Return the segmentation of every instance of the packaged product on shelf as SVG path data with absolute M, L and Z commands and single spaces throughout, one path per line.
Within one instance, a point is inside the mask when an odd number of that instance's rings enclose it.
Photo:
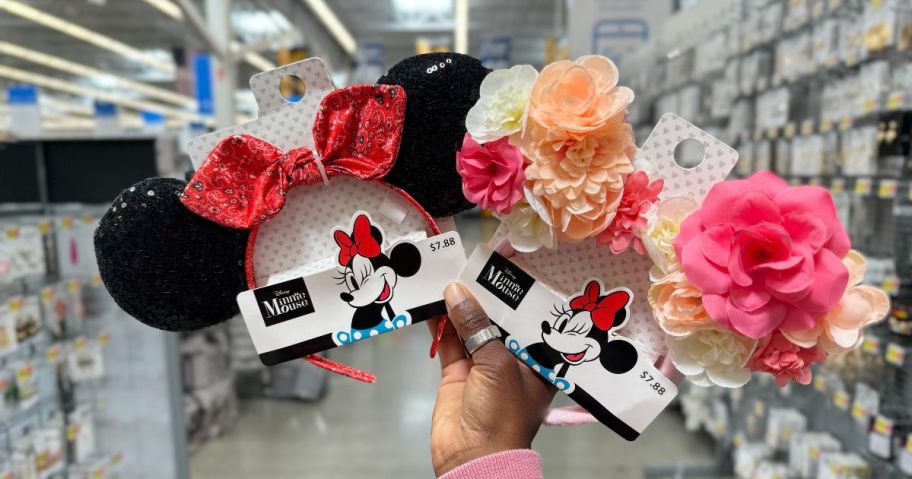
M 792 170 L 793 159 L 792 158 L 792 146 L 793 140 L 781 137 L 775 140 L 775 160 L 773 170 L 782 175 L 789 175 L 794 174 Z
M 11 460 L 14 479 L 39 479 L 36 463 L 36 457 L 34 452 L 31 448 L 31 444 L 26 444 L 21 441 L 13 441 L 13 451 L 11 456 Z
M 10 300 L 9 307 L 15 317 L 17 338 L 19 343 L 23 343 L 35 337 L 40 333 L 41 325 L 41 320 L 40 303 L 38 297 L 34 295 L 18 296 Z
M 872 473 L 870 465 L 859 455 L 855 453 L 837 453 L 832 452 L 821 454 L 818 470 L 818 479 L 865 479 L 870 478 Z
M 711 90 L 711 98 L 710 115 L 714 118 L 727 118 L 731 114 L 733 102 L 737 95 L 737 75 L 738 63 L 734 61 L 728 63 L 722 78 L 713 82 Z
M 60 339 L 65 337 L 67 333 L 67 306 L 65 289 L 64 285 L 59 283 L 43 287 L 39 294 L 41 302 L 41 311 L 44 325 L 55 339 Z
M 79 332 L 83 330 L 86 313 L 85 307 L 83 303 L 83 282 L 77 278 L 72 278 L 65 281 L 62 285 L 62 292 L 65 305 L 66 318 L 65 323 L 65 333 Z
M 16 398 L 20 409 L 28 409 L 35 405 L 39 401 L 38 388 L 35 366 L 33 362 L 16 362 L 11 365 L 11 369 L 15 372 L 15 382 Z
M 778 129 L 784 127 L 788 122 L 790 117 L 791 93 L 788 88 L 780 88 L 768 91 L 758 96 L 756 110 L 756 125 L 757 129 L 764 131 L 771 129 Z
M 797 433 L 804 432 L 807 427 L 807 418 L 800 410 L 789 408 L 770 408 L 767 419 L 767 428 L 765 438 L 765 443 L 775 450 L 787 450 L 792 437 Z
M 12 413 L 16 405 L 15 375 L 10 368 L 0 368 L 0 421 L 6 420 Z
M 811 16 L 811 11 L 810 0 L 792 0 L 788 2 L 788 6 L 786 14 L 783 20 L 783 30 L 788 31 L 793 31 L 807 24 Z
M 814 64 L 812 54 L 812 39 L 809 31 L 779 41 L 776 45 L 776 54 L 772 82 L 772 86 L 778 86 L 786 82 L 792 82 L 809 73 Z
M 821 454 L 832 452 L 841 452 L 842 444 L 834 437 L 828 433 L 816 432 L 805 432 L 794 435 L 789 446 L 788 453 L 790 473 L 799 478 L 816 478 Z
M 18 345 L 16 322 L 16 317 L 9 306 L 8 301 L 0 305 L 0 356 L 6 355 L 16 350 Z
M 742 142 L 739 148 L 739 159 L 734 172 L 739 176 L 746 176 L 754 171 L 753 167 L 755 152 L 755 143 L 750 141 Z
M 855 384 L 855 392 L 851 412 L 853 418 L 858 426 L 859 430 L 866 431 L 870 425 L 871 419 L 879 413 L 880 407 L 880 395 L 878 391 L 869 385 L 863 382 L 859 382 Z
M 67 365 L 69 374 L 72 381 L 77 382 L 86 381 L 101 378 L 104 374 L 104 364 L 102 350 L 102 346 L 96 341 L 78 340 L 73 343 L 72 348 L 67 357 Z
M 844 175 L 853 176 L 872 176 L 877 174 L 877 154 L 878 150 L 877 139 L 877 126 L 870 125 L 863 127 L 851 129 L 844 133 L 845 142 L 846 146 L 845 150 L 846 154 L 842 171 Z
M 678 102 L 677 109 L 672 111 L 680 112 L 680 115 L 685 118 L 696 118 L 700 116 L 701 106 L 701 92 L 699 86 L 694 85 L 686 87 L 680 90 L 678 94 Z
M 94 414 L 90 406 L 86 405 L 79 405 L 73 412 L 69 413 L 67 421 L 67 440 L 69 449 L 72 451 L 72 458 L 74 463 L 86 463 L 96 451 L 96 443 L 94 427 Z
M 881 51 L 896 44 L 896 30 L 898 22 L 897 13 L 900 8 L 899 0 L 879 0 L 875 2 L 866 2 L 863 18 L 864 52 L 868 54 Z
M 770 461 L 762 461 L 757 467 L 754 473 L 751 477 L 751 479 L 786 479 L 790 477 L 789 472 L 788 465 L 780 462 Z
M 56 240 L 56 255 L 58 259 L 60 277 L 88 277 L 98 272 L 93 243 L 93 234 L 98 224 L 98 219 L 92 215 L 77 216 L 73 215 L 64 215 L 56 218 L 55 224 Z
M 758 43 L 770 42 L 779 37 L 783 25 L 784 7 L 781 2 L 768 2 L 762 9 L 759 15 L 759 22 L 757 26 L 757 31 Z
M 841 170 L 841 160 L 839 144 L 839 134 L 834 131 L 821 134 L 823 141 L 823 162 L 821 174 L 825 175 L 832 176 L 838 175 Z
M 888 62 L 882 60 L 865 63 L 861 68 L 859 76 L 860 84 L 865 86 L 860 90 L 857 100 L 856 112 L 863 115 L 878 111 L 884 106 L 886 94 L 890 84 L 890 68 Z
M 755 144 L 754 169 L 755 171 L 762 170 L 768 170 L 772 169 L 773 146 L 771 140 L 761 140 Z
M 766 460 L 772 457 L 774 451 L 766 444 L 759 442 L 746 442 L 734 448 L 733 456 L 734 468 L 734 472 L 737 478 L 742 479 L 752 479 L 759 465 Z
M 841 18 L 840 26 L 839 30 L 840 34 L 840 60 L 847 66 L 854 66 L 864 59 L 863 38 L 864 40 L 864 26 L 863 19 L 856 15 L 848 15 Z
M 822 135 L 813 135 L 809 136 L 800 136 L 793 139 L 792 149 L 791 174 L 799 176 L 815 176 L 823 174 L 824 152 L 824 140 Z
M 818 70 L 822 70 L 836 66 L 839 59 L 839 20 L 833 18 L 829 18 L 815 25 L 813 32 L 813 54 L 814 62 Z

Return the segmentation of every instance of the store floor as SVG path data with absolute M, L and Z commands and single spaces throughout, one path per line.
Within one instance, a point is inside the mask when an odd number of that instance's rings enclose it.
M 243 403 L 238 423 L 223 436 L 207 444 L 191 458 L 192 479 L 313 478 L 427 478 L 433 476 L 429 455 L 429 424 L 439 372 L 438 362 L 428 358 L 429 335 L 424 325 L 393 333 L 351 347 L 334 350 L 333 358 L 378 374 L 378 383 L 370 385 L 339 377 L 331 377 L 326 397 L 317 402 L 257 400 Z M 542 455 L 546 478 L 641 478 L 643 465 L 668 465 L 710 462 L 713 453 L 710 443 L 684 431 L 682 420 L 676 413 L 668 412 L 660 417 L 637 442 L 628 443 L 603 426 L 543 427 L 532 446 Z M 491 233 L 492 221 L 468 218 L 458 223 L 468 250 Z

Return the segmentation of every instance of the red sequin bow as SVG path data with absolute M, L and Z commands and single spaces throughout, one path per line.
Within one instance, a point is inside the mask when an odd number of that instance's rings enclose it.
M 322 100 L 313 128 L 314 150 L 304 147 L 285 152 L 268 142 L 249 135 L 233 135 L 221 141 L 212 151 L 191 179 L 180 198 L 183 204 L 194 213 L 226 227 L 248 229 L 269 220 L 283 208 L 288 190 L 294 187 L 322 182 L 321 162 L 327 178 L 344 175 L 366 180 L 382 178 L 391 168 L 398 153 L 403 125 L 406 100 L 405 91 L 398 86 L 380 85 L 358 85 L 333 91 Z
M 613 292 L 600 299 L 600 286 L 597 281 L 591 281 L 588 284 L 583 295 L 571 299 L 570 306 L 573 310 L 585 310 L 590 312 L 595 326 L 602 330 L 608 331 L 615 326 L 614 322 L 618 312 L 626 307 L 631 299 L 631 295 L 628 292 L 621 290 Z
M 335 231 L 334 238 L 337 244 L 340 248 L 339 257 L 339 264 L 342 266 L 348 266 L 356 255 L 360 255 L 367 258 L 373 258 L 378 256 L 381 252 L 380 245 L 371 233 L 371 225 L 367 216 L 361 213 L 355 220 L 353 230 L 351 236 L 340 230 Z

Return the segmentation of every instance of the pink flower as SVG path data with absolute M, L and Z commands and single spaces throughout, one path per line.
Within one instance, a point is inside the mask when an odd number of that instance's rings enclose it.
M 493 210 L 501 214 L 509 214 L 513 205 L 523 198 L 522 186 L 525 180 L 523 156 L 519 149 L 509 144 L 508 137 L 481 145 L 466 133 L 461 151 L 457 152 L 456 159 L 457 170 L 462 177 L 463 193 L 467 199 L 485 209 Z
M 841 260 L 850 250 L 850 241 L 838 217 L 828 190 L 810 186 L 789 187 L 784 181 L 771 173 L 762 171 L 745 180 L 725 181 L 714 186 L 705 199 L 701 209 L 693 213 L 685 220 L 675 241 L 675 252 L 689 280 L 704 293 L 703 300 L 706 310 L 720 324 L 752 338 L 763 338 L 776 330 L 799 331 L 813 328 L 822 317 L 836 306 L 845 291 L 849 273 Z
M 650 183 L 647 174 L 642 171 L 636 171 L 626 178 L 622 197 L 615 216 L 608 228 L 597 236 L 597 242 L 601 245 L 607 245 L 613 254 L 620 254 L 627 250 L 632 241 L 635 252 L 645 256 L 646 252 L 640 237 L 647 225 L 646 215 L 654 204 L 658 202 L 658 196 L 664 185 L 664 181 L 660 179 Z
M 767 372 L 775 376 L 777 384 L 782 388 L 792 380 L 804 385 L 809 384 L 812 377 L 811 366 L 815 363 L 822 361 L 826 356 L 818 347 L 802 348 L 792 343 L 780 333 L 777 332 L 763 340 L 748 363 L 749 369 L 759 372 Z

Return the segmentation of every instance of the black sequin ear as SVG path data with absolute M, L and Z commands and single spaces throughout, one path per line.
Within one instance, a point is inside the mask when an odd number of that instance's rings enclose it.
M 244 256 L 248 235 L 248 231 L 225 228 L 193 214 L 183 206 L 178 197 L 187 184 L 177 179 L 153 178 L 141 181 L 121 193 L 101 220 L 94 237 L 95 251 L 102 280 L 117 304 L 126 312 L 145 324 L 167 331 L 183 331 L 199 329 L 227 320 L 238 312 L 235 295 L 245 290 Z
M 456 153 L 461 147 L 466 132 L 465 121 L 468 111 L 478 101 L 481 81 L 490 71 L 473 57 L 454 53 L 431 53 L 411 57 L 395 65 L 378 83 L 401 85 L 407 93 L 406 114 L 401 144 L 396 163 L 386 178 L 388 182 L 405 190 L 434 217 L 445 217 L 474 207 L 462 194 L 462 182 L 455 165 Z

